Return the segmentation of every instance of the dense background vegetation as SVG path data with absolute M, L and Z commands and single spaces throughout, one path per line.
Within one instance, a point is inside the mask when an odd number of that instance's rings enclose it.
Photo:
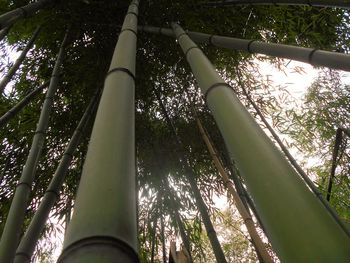
M 159 248 L 160 261 L 162 233 L 159 222 L 164 220 L 166 241 L 176 236 L 177 228 L 172 215 L 174 208 L 179 210 L 190 233 L 194 254 L 198 261 L 209 262 L 212 258 L 208 241 L 202 230 L 201 221 L 188 186 L 174 152 L 179 151 L 164 118 L 153 90 L 158 90 L 189 156 L 202 194 L 215 221 L 228 258 L 246 261 L 250 258 L 257 259 L 242 227 L 242 223 L 233 208 L 220 212 L 213 201 L 213 196 L 224 196 L 226 192 L 196 127 L 191 107 L 196 108 L 229 171 L 230 165 L 222 139 L 209 112 L 206 108 L 186 62 L 174 39 L 140 32 L 138 38 L 136 96 L 136 121 L 137 173 L 139 192 L 139 225 L 140 255 L 145 262 L 150 258 L 152 242 Z M 67 48 L 59 90 L 56 96 L 44 150 L 37 171 L 32 193 L 32 201 L 27 210 L 27 221 L 31 218 L 52 176 L 63 151 L 92 94 L 102 85 L 129 1 L 95 0 L 73 1 L 59 0 L 34 16 L 20 21 L 12 27 L 8 36 L 1 44 L 1 72 L 5 75 L 12 61 L 7 59 L 12 50 L 22 50 L 37 25 L 42 25 L 41 33 L 13 82 L 8 85 L 5 95 L 1 97 L 0 114 L 5 113 L 8 109 L 41 83 L 49 79 L 60 43 L 67 28 L 70 27 L 69 35 L 70 43 Z M 324 193 L 327 187 L 336 130 L 340 126 L 349 127 L 350 97 L 350 86 L 341 82 L 341 73 L 324 68 L 306 93 L 303 102 L 288 100 L 288 108 L 282 98 L 290 95 L 281 86 L 277 97 L 270 83 L 259 72 L 257 60 L 268 60 L 282 70 L 286 68 L 287 61 L 244 53 L 221 50 L 203 44 L 203 49 L 221 74 L 232 83 L 234 90 L 255 116 L 254 111 L 247 101 L 236 77 L 240 76 L 246 89 L 277 130 L 288 136 L 288 146 L 296 147 L 306 163 L 310 158 L 317 159 L 317 163 L 307 171 Z M 201 1 L 174 1 L 156 0 L 141 2 L 139 24 L 168 27 L 171 21 L 176 21 L 189 30 L 278 43 L 285 43 L 342 52 L 349 52 L 349 12 L 339 9 L 304 6 L 260 6 L 240 5 L 228 7 L 206 8 Z M 31 143 L 44 94 L 43 93 L 0 131 L 1 144 L 0 167 L 0 234 L 4 223 L 14 190 Z M 342 144 L 331 202 L 344 220 L 350 223 L 350 183 L 349 170 L 350 151 L 345 135 Z M 88 142 L 89 131 L 75 155 L 63 188 L 62 195 L 51 213 L 62 224 L 71 211 Z M 0 14 L 25 4 L 29 1 L 24 0 L 0 2 Z M 43 238 L 50 236 L 57 227 L 49 224 Z M 169 190 L 177 197 L 176 208 L 169 200 Z M 165 176 L 171 181 L 172 191 L 163 187 Z M 52 247 L 42 244 L 41 255 L 47 255 Z

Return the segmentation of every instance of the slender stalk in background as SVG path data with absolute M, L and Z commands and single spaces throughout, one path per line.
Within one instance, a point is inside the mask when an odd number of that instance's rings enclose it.
M 70 141 L 62 157 L 54 175 L 33 218 L 32 219 L 29 226 L 24 235 L 17 249 L 14 263 L 21 263 L 30 262 L 34 250 L 41 233 L 44 228 L 51 209 L 59 197 L 60 189 L 63 183 L 75 151 L 82 140 L 83 134 L 88 125 L 89 121 L 96 106 L 98 94 L 96 94 L 91 101 L 88 106 L 72 136 Z
M 64 50 L 67 43 L 67 38 L 68 32 L 67 32 L 62 43 L 58 54 L 48 90 L 46 96 L 41 112 L 36 130 L 29 153 L 18 184 L 12 201 L 8 216 L 7 217 L 0 244 L 0 262 L 12 262 L 15 254 L 21 232 L 21 228 L 23 223 L 32 184 L 45 139 L 45 134 L 48 127 L 49 119 L 52 108 L 54 96 L 58 87 L 58 78 L 65 51 Z
M 13 107 L 3 115 L 0 118 L 0 128 L 2 127 L 27 105 L 45 88 L 50 84 L 50 81 L 47 81 L 31 92 L 27 95 L 19 102 Z
M 35 31 L 33 34 L 33 35 L 19 56 L 16 61 L 5 76 L 3 78 L 0 83 L 0 94 L 3 93 L 6 86 L 11 80 L 14 75 L 15 74 L 25 58 L 29 50 L 30 50 L 34 43 L 40 31 L 40 27 L 41 29 L 40 25 Z

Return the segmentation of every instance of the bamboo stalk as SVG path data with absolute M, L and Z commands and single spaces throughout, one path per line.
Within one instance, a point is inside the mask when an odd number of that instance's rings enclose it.
M 163 214 L 162 212 L 160 216 L 162 218 L 160 219 L 161 225 L 161 234 L 162 250 L 162 255 L 163 263 L 166 263 L 166 248 L 165 239 L 165 235 L 164 231 L 165 233 L 164 218 Z M 163 205 L 162 203 L 162 207 L 163 209 Z
M 193 194 L 195 198 L 196 204 L 199 210 L 210 242 L 213 249 L 214 254 L 216 258 L 217 262 L 223 263 L 227 262 L 224 254 L 218 239 L 212 223 L 209 215 L 207 207 L 201 195 L 198 187 L 195 180 L 195 175 L 188 162 L 189 158 L 188 159 L 185 153 L 183 156 L 178 156 L 178 160 L 180 165 L 184 168 L 185 173 Z M 154 92 L 158 100 L 161 107 L 162 112 L 165 118 L 170 130 L 171 130 L 176 141 L 178 148 L 183 150 L 183 154 L 185 151 L 184 147 L 177 133 L 174 125 L 170 118 L 162 101 L 158 92 L 154 88 Z
M 350 55 L 342 53 L 321 50 L 281 44 L 267 43 L 255 40 L 251 40 L 220 36 L 190 31 L 186 31 L 191 39 L 197 43 L 204 43 L 226 49 L 243 51 L 251 53 L 261 53 L 270 56 L 274 56 L 308 63 L 314 66 L 321 66 L 348 71 L 350 71 Z M 151 33 L 174 37 L 172 30 L 168 28 L 164 28 L 148 26 L 140 26 L 138 30 Z
M 330 202 L 332 189 L 333 184 L 333 180 L 335 176 L 335 172 L 337 164 L 340 145 L 342 141 L 342 134 L 343 132 L 341 128 L 338 128 L 336 132 L 336 136 L 333 150 L 332 159 L 332 163 L 330 175 L 328 184 L 327 191 L 326 199 L 329 203 Z
M 164 186 L 167 193 L 168 192 L 169 193 L 169 197 L 171 205 L 174 209 L 172 209 L 173 213 L 174 213 L 175 221 L 177 225 L 179 228 L 181 238 L 183 243 L 185 247 L 188 252 L 189 256 L 189 263 L 193 263 L 194 262 L 192 257 L 191 250 L 190 242 L 187 235 L 186 230 L 178 210 L 177 207 L 178 201 L 175 196 L 171 191 L 170 189 L 168 180 L 165 178 Z
M 35 134 L 32 143 L 31 148 L 24 167 L 12 201 L 8 216 L 7 217 L 0 244 L 0 262 L 12 262 L 13 258 L 14 258 L 24 218 L 31 186 L 35 175 L 37 164 L 39 160 L 45 138 L 45 133 L 47 129 L 51 110 L 52 111 L 53 99 L 58 86 L 58 77 L 64 54 L 64 48 L 67 43 L 67 32 L 66 34 L 60 48 L 52 75 L 50 83 L 41 112 Z
M 8 33 L 11 28 L 11 26 L 8 26 L 4 28 L 5 29 L 0 30 L 0 41 L 2 41 L 5 37 L 5 35 L 6 37 Z
M 202 137 L 206 145 L 216 167 L 219 173 L 222 178 L 225 185 L 232 196 L 236 204 L 236 206 L 243 219 L 249 233 L 257 250 L 258 254 L 262 257 L 263 261 L 267 263 L 273 261 L 267 251 L 265 246 L 257 232 L 255 227 L 254 222 L 251 217 L 236 191 L 235 190 L 228 176 L 225 171 L 221 162 L 218 157 L 217 153 L 213 147 L 212 143 L 202 125 L 199 119 L 197 118 L 196 122 Z
M 236 5 L 305 5 L 319 7 L 331 7 L 346 8 L 350 8 L 350 1 L 346 0 L 290 0 L 274 0 L 270 1 L 266 0 L 226 0 L 224 1 L 212 1 L 199 3 L 199 5 L 203 6 L 214 7 L 219 7 L 226 6 L 228 7 Z
M 33 3 L 29 3 L 29 4 L 0 15 L 0 29 L 10 26 L 16 22 L 18 20 L 23 17 L 27 17 L 30 16 L 38 11 L 50 3 L 54 1 L 52 0 L 40 0 Z
M 129 263 L 138 261 L 138 244 L 137 239 L 135 179 L 135 160 L 134 111 L 136 40 L 138 8 L 139 0 L 133 0 L 129 6 L 105 81 L 104 88 L 98 108 L 75 203 L 73 215 L 65 235 L 63 250 L 57 262 L 99 262 L 103 263 L 116 261 Z
M 57 200 L 59 196 L 60 189 L 63 183 L 75 151 L 82 140 L 83 134 L 87 127 L 90 119 L 97 103 L 98 92 L 92 99 L 85 111 L 73 134 L 69 143 L 67 146 L 53 177 L 35 214 L 31 221 L 29 226 L 24 235 L 17 249 L 14 263 L 21 263 L 30 262 L 31 258 L 40 235 L 44 228 L 51 209 Z
M 46 81 L 46 82 L 39 86 L 39 87 L 32 91 L 27 95 L 19 102 L 9 110 L 3 115 L 0 118 L 0 128 L 2 127 L 19 112 L 27 105 L 31 102 L 33 98 L 37 95 L 45 88 L 49 85 L 50 81 Z
M 324 206 L 330 214 L 343 230 L 350 238 L 350 231 L 334 210 L 330 205 L 324 198 L 322 194 L 304 171 L 293 157 L 287 148 L 283 143 L 277 134 L 271 126 L 267 121 L 262 113 L 256 104 L 249 95 L 243 85 L 238 74 L 239 79 L 239 83 L 244 94 L 247 98 L 249 102 L 253 107 L 258 115 L 261 119 L 266 127 L 269 131 L 289 161 L 315 195 Z
M 212 113 L 223 136 L 232 157 L 236 162 L 263 222 L 265 228 L 274 249 L 282 262 L 292 261 L 297 262 L 305 261 L 312 262 L 346 262 L 350 260 L 350 244 L 348 236 L 309 189 L 289 163 L 252 117 L 233 93 L 231 88 L 217 73 L 210 62 L 180 26 L 173 24 L 174 32 L 181 47 L 186 56 L 195 77 L 205 96 L 205 100 Z M 328 242 L 324 242 L 325 237 Z
M 6 86 L 11 80 L 14 75 L 15 74 L 25 58 L 29 50 L 30 50 L 34 43 L 40 31 L 41 27 L 40 25 L 34 32 L 33 35 L 19 56 L 14 64 L 3 78 L 0 83 L 0 94 L 3 93 Z

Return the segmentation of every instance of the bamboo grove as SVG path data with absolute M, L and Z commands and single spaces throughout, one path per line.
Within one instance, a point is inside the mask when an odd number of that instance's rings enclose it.
M 0 262 L 166 262 L 171 259 L 175 262 L 211 262 L 350 262 L 350 175 L 349 122 L 350 86 L 342 82 L 342 73 L 350 70 L 348 1 L 243 1 L 172 1 L 52 0 L 24 1 L 0 3 L 1 96 L 0 119 L 1 152 L 0 161 Z M 273 84 L 261 76 L 258 64 L 266 61 L 280 69 L 286 69 L 291 61 L 300 61 L 317 67 L 320 73 L 305 94 L 303 107 L 299 108 L 282 86 L 276 95 Z M 288 146 L 294 146 L 306 158 L 317 158 L 319 163 L 305 171 Z M 54 255 L 54 231 L 59 231 L 64 240 L 57 259 Z M 225 211 L 218 211 L 216 198 L 229 200 Z M 12 55 L 11 47 L 17 49 L 18 59 L 11 64 Z M 175 243 L 182 244 L 178 250 Z

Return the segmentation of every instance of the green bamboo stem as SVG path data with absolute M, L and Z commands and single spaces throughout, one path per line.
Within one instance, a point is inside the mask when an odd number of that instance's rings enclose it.
M 40 0 L 29 4 L 0 15 L 0 30 L 15 23 L 18 20 L 23 17 L 27 17 L 32 15 L 38 11 L 43 8 L 48 4 L 54 1 L 52 0 Z
M 346 0 L 274 0 L 270 1 L 266 0 L 226 0 L 224 1 L 212 1 L 200 3 L 198 4 L 202 6 L 215 7 L 227 6 L 228 7 L 236 5 L 305 5 L 319 7 L 331 7 L 346 8 L 350 8 L 350 1 Z
M 231 89 L 217 73 L 210 62 L 180 26 L 173 24 L 174 32 L 181 47 L 184 52 L 198 83 L 201 88 L 208 106 L 211 110 L 232 157 L 236 162 L 263 222 L 266 231 L 274 249 L 282 262 L 346 262 L 350 260 L 350 241 L 348 236 L 308 188 L 296 172 L 233 93 Z
M 31 262 L 31 258 L 40 235 L 44 228 L 51 209 L 57 200 L 59 196 L 60 189 L 63 183 L 75 151 L 82 140 L 83 134 L 87 127 L 90 119 L 95 108 L 96 107 L 98 94 L 96 94 L 91 101 L 85 111 L 68 144 L 52 179 L 34 216 L 31 221 L 29 226 L 24 235 L 17 249 L 14 263 L 22 263 Z
M 227 262 L 224 254 L 218 239 L 212 223 L 209 215 L 207 207 L 201 195 L 198 187 L 194 178 L 196 177 L 188 162 L 189 158 L 188 159 L 185 153 L 183 156 L 179 156 L 178 159 L 179 163 L 183 166 L 187 180 L 188 180 L 193 194 L 195 198 L 195 201 L 200 213 L 210 242 L 213 249 L 214 254 L 216 258 L 217 262 L 223 263 Z M 184 147 L 177 133 L 174 125 L 167 113 L 166 109 L 161 99 L 159 94 L 155 88 L 154 92 L 159 102 L 161 109 L 169 127 L 172 132 L 177 144 L 179 148 L 184 150 L 181 152 L 185 152 Z
M 197 32 L 186 31 L 193 41 L 197 43 L 204 43 L 223 48 L 234 50 L 245 51 L 251 53 L 261 53 L 270 56 L 274 56 L 308 63 L 314 66 L 323 66 L 335 69 L 350 71 L 350 55 L 348 54 L 340 53 L 309 48 L 299 47 L 288 45 L 269 43 L 253 40 L 241 39 L 237 38 L 206 34 Z M 138 30 L 151 33 L 174 37 L 174 35 L 171 29 L 148 26 L 140 26 Z
M 339 217 L 329 203 L 324 198 L 321 193 L 309 177 L 304 171 L 293 157 L 289 151 L 285 146 L 282 141 L 274 130 L 271 126 L 267 121 L 262 113 L 259 108 L 249 95 L 246 90 L 243 86 L 241 79 L 239 77 L 239 83 L 244 94 L 247 98 L 249 102 L 253 107 L 258 115 L 261 119 L 266 127 L 269 131 L 289 161 L 315 195 L 324 206 L 334 219 L 350 238 L 350 231 L 344 223 Z
M 229 192 L 232 196 L 236 204 L 236 206 L 243 220 L 252 239 L 254 245 L 257 251 L 257 254 L 261 256 L 263 262 L 268 263 L 268 262 L 272 263 L 273 261 L 271 257 L 268 253 L 266 249 L 265 245 L 262 241 L 256 230 L 254 222 L 252 218 L 241 200 L 238 194 L 235 190 L 219 158 L 207 133 L 201 123 L 197 117 L 197 125 L 202 137 L 213 160 L 214 164 L 218 171 L 223 181 Z
M 27 95 L 19 102 L 13 107 L 3 115 L 0 118 L 0 128 L 4 126 L 10 120 L 27 105 L 31 102 L 34 97 L 39 94 L 42 90 L 48 86 L 50 82 L 48 81 L 47 81 L 31 92 Z
M 11 26 L 8 26 L 6 27 L 0 31 L 0 41 L 2 41 L 5 37 L 5 35 L 6 37 L 8 33 L 11 28 Z
M 0 262 L 12 262 L 15 254 L 24 218 L 32 183 L 35 175 L 37 164 L 38 163 L 45 139 L 45 133 L 47 129 L 51 110 L 52 111 L 53 99 L 58 86 L 58 77 L 64 54 L 64 48 L 67 43 L 67 34 L 66 34 L 59 51 L 46 96 L 41 112 L 36 130 L 29 153 L 18 184 L 16 189 L 6 221 L 0 244 Z
M 76 198 L 73 215 L 65 235 L 63 250 L 57 262 L 97 262 L 101 263 L 114 262 L 122 262 L 129 263 L 138 261 L 138 251 L 136 215 L 135 172 L 134 97 L 135 89 L 134 85 L 137 31 L 138 0 L 133 0 L 130 5 L 122 27 L 109 70 L 105 80 L 104 88 L 98 109 Z
M 29 50 L 30 50 L 34 43 L 40 31 L 41 27 L 39 25 L 35 31 L 33 34 L 33 35 L 23 50 L 20 55 L 15 62 L 8 72 L 3 78 L 0 83 L 0 94 L 3 93 L 6 86 L 11 80 L 14 75 L 15 74 L 25 58 Z

